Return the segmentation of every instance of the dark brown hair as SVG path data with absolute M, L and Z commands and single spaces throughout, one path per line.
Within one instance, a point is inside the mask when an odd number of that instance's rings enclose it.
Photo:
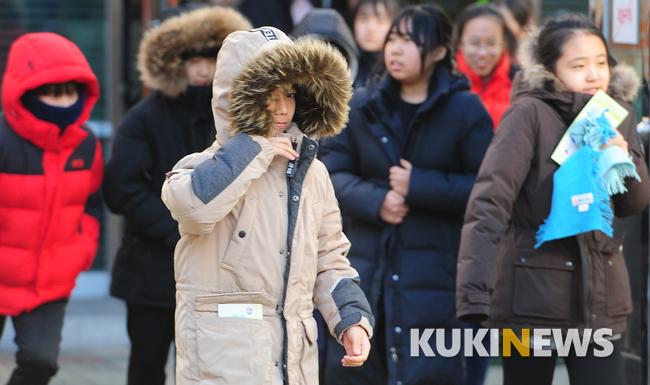
M 450 19 L 444 11 L 436 5 L 430 4 L 424 5 L 404 7 L 397 15 L 394 20 L 389 33 L 384 44 L 385 47 L 388 38 L 394 29 L 399 36 L 408 35 L 418 47 L 422 49 L 421 60 L 423 65 L 427 54 L 434 51 L 438 46 L 443 46 L 447 48 L 446 56 L 439 62 L 450 71 L 453 71 L 454 67 L 452 60 L 451 38 L 452 32 L 452 27 Z M 411 30 L 401 30 L 402 24 L 408 25 L 410 20 Z
M 608 58 L 608 63 L 611 68 L 615 66 L 616 62 L 610 55 L 609 48 L 601 30 L 586 16 L 578 13 L 568 13 L 562 15 L 548 18 L 544 23 L 540 30 L 537 43 L 537 47 L 534 58 L 548 70 L 555 73 L 555 66 L 558 59 L 562 56 L 565 43 L 575 34 L 580 32 L 596 36 L 602 40 L 605 46 Z

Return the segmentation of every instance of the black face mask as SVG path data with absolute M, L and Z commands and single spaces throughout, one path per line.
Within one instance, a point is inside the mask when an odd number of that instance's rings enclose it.
M 43 102 L 35 95 L 31 93 L 26 93 L 21 99 L 22 102 L 25 108 L 29 111 L 37 118 L 44 121 L 56 124 L 63 129 L 76 121 L 79 117 L 83 109 L 85 98 L 84 90 L 80 88 L 79 97 L 76 103 L 68 107 L 58 107 L 49 105 Z

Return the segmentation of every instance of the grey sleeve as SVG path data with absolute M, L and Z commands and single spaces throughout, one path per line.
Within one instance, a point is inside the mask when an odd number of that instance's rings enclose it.
M 254 141 L 249 135 L 241 133 L 232 138 L 219 149 L 212 158 L 205 161 L 196 167 L 191 177 L 194 194 L 205 204 L 207 204 L 227 188 L 246 168 L 252 161 L 262 150 L 260 144 Z
M 337 338 L 348 328 L 360 322 L 362 317 L 366 317 L 374 329 L 375 321 L 369 304 L 365 295 L 359 286 L 360 280 L 359 276 L 349 278 L 344 278 L 337 282 L 333 289 L 331 294 L 336 305 L 339 310 L 341 321 L 334 327 L 334 331 Z

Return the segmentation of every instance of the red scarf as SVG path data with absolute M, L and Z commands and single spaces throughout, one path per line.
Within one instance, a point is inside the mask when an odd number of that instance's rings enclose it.
M 512 81 L 509 76 L 511 67 L 511 59 L 509 53 L 504 51 L 501 58 L 490 76 L 485 80 L 473 71 L 467 63 L 464 58 L 461 51 L 456 52 L 457 70 L 469 78 L 471 85 L 470 91 L 478 95 L 492 118 L 495 131 L 503 114 L 509 106 L 510 93 L 512 85 Z

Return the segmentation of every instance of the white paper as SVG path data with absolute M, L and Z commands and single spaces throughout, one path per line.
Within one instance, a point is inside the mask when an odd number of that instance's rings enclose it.
M 638 44 L 639 38 L 638 34 L 639 30 L 638 13 L 639 13 L 638 0 L 613 0 L 612 13 L 612 42 L 619 44 Z

